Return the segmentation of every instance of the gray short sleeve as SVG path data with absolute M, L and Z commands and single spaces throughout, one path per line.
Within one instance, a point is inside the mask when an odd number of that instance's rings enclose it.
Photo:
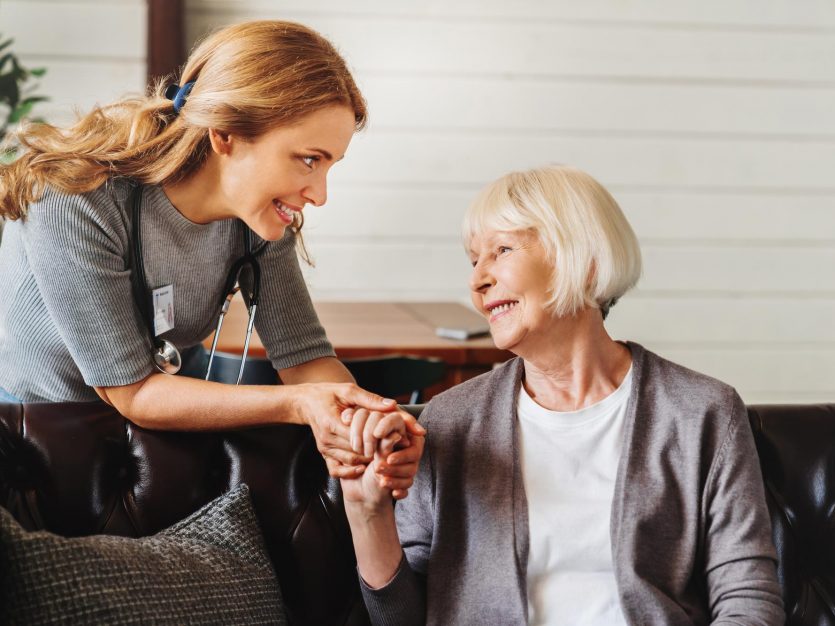
M 85 195 L 62 195 L 47 189 L 41 201 L 33 205 L 21 230 L 23 248 L 42 303 L 50 318 L 41 325 L 44 332 L 53 326 L 88 386 L 111 386 L 128 384 L 142 379 L 152 371 L 149 340 L 133 301 L 129 270 L 126 260 L 129 236 L 123 215 L 110 193 L 104 187 Z
M 335 356 L 334 351 L 317 316 L 304 280 L 295 248 L 296 238 L 289 230 L 280 241 L 269 243 L 259 258 L 261 269 L 261 293 L 255 321 L 255 327 L 273 365 L 277 370 L 295 366 L 317 358 Z

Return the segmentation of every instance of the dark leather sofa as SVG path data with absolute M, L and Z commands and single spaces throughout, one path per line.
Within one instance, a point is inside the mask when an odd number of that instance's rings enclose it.
M 103 404 L 0 405 L 0 501 L 27 529 L 47 529 L 66 536 L 105 533 L 132 536 L 149 535 L 175 522 L 240 482 L 248 483 L 293 624 L 367 624 L 367 618 L 359 592 L 351 543 L 337 482 L 329 478 L 307 427 L 281 426 L 212 434 L 151 432 L 134 426 Z M 761 406 L 748 408 L 758 447 L 780 563 L 779 567 L 789 624 L 835 625 L 835 406 Z

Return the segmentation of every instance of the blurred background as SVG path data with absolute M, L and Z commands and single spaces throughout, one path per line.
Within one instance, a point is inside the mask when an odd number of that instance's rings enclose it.
M 646 269 L 638 288 L 614 308 L 607 324 L 613 337 L 638 341 L 665 356 L 734 384 L 747 402 L 814 402 L 835 400 L 835 2 L 828 0 L 705 0 L 676 3 L 659 0 L 424 0 L 415 3 L 386 0 L 171 0 L 0 0 L 0 36 L 15 38 L 11 48 L 25 66 L 47 68 L 36 90 L 50 101 L 36 104 L 36 114 L 56 124 L 70 122 L 77 111 L 144 89 L 149 77 L 176 67 L 199 38 L 218 26 L 250 19 L 278 18 L 304 22 L 328 36 L 346 57 L 370 105 L 371 125 L 353 140 L 348 157 L 332 170 L 327 206 L 306 209 L 306 240 L 317 265 L 306 273 L 315 300 L 468 301 L 468 264 L 458 235 L 461 216 L 477 189 L 504 172 L 553 162 L 575 164 L 598 178 L 616 197 L 641 240 Z

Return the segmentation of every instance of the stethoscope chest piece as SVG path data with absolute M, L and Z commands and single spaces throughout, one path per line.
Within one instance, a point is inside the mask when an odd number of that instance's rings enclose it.
M 154 364 L 160 372 L 172 375 L 178 373 L 182 365 L 181 356 L 178 350 L 170 341 L 164 340 L 157 340 L 153 354 Z

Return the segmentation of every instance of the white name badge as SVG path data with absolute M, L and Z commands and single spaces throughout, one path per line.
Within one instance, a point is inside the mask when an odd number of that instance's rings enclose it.
M 174 328 L 174 307 L 173 284 L 153 289 L 153 319 L 155 336 L 158 336 Z

